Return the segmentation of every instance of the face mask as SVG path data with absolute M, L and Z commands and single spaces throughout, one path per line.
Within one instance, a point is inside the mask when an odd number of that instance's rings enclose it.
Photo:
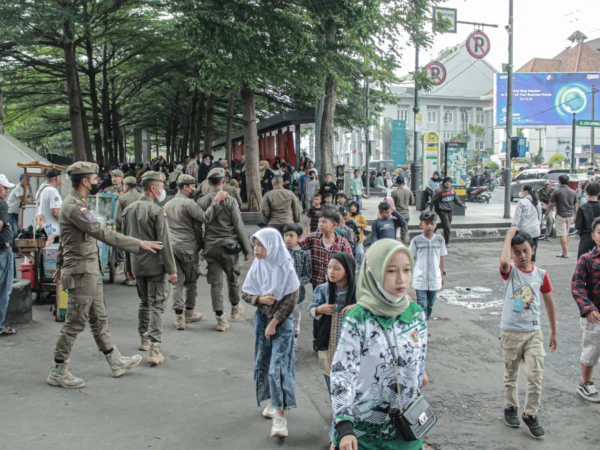
M 96 183 L 98 184 L 91 184 L 90 195 L 97 195 L 100 190 L 100 184 Z
M 167 195 L 166 190 L 163 189 L 158 199 L 156 200 L 159 202 L 163 202 L 165 200 L 166 196 Z
M 315 177 L 314 176 L 310 176 L 310 179 L 313 180 L 314 180 Z
M 525 196 L 525 195 L 521 190 L 519 193 L 519 197 L 522 198 L 526 197 Z

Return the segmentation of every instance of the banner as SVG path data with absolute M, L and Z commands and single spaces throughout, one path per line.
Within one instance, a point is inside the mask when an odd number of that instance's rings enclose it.
M 513 79 L 513 126 L 571 125 L 574 112 L 577 119 L 591 119 L 591 95 L 592 85 L 600 83 L 600 73 L 515 73 Z M 506 122 L 507 92 L 508 74 L 496 74 L 494 103 L 495 121 L 496 126 L 505 126 Z
M 452 178 L 454 186 L 465 186 L 467 183 L 467 161 L 468 157 L 467 150 L 467 143 L 462 142 L 458 143 L 452 142 L 445 142 L 445 159 L 446 163 L 444 176 L 448 176 Z
M 429 179 L 433 174 L 433 172 L 438 170 L 439 150 L 440 140 L 438 134 L 434 132 L 429 132 L 424 135 L 423 174 L 423 180 Z
M 406 121 L 402 120 L 392 120 L 391 143 L 391 157 L 394 162 L 394 169 L 398 166 L 406 163 Z

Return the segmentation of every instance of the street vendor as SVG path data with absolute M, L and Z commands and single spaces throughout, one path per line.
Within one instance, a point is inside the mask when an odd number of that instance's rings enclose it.
M 61 171 L 50 167 L 45 173 L 45 182 L 41 185 L 36 194 L 36 215 L 40 225 L 50 225 L 52 229 L 48 234 L 48 237 L 54 236 L 58 238 L 60 231 L 59 217 L 62 204 L 62 199 L 59 190 L 61 182 Z

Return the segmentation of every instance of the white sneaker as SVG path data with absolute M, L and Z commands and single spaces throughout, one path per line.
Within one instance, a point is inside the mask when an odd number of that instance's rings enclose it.
M 270 400 L 269 401 L 262 413 L 263 417 L 270 419 L 273 419 L 276 415 L 276 409 L 274 408 L 272 408 Z
M 270 437 L 279 437 L 283 438 L 288 436 L 287 421 L 284 417 L 277 415 L 273 418 L 273 422 Z

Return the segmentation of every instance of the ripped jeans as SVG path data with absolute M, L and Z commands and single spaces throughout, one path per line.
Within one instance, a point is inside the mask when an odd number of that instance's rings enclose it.
M 255 314 L 254 319 L 255 339 L 254 381 L 258 407 L 263 401 L 271 399 L 271 407 L 278 409 L 289 409 L 296 408 L 295 389 L 295 363 L 293 319 L 291 314 L 288 319 L 277 326 L 276 334 L 269 339 L 265 338 L 265 331 L 269 322 L 267 315 L 259 309 Z

